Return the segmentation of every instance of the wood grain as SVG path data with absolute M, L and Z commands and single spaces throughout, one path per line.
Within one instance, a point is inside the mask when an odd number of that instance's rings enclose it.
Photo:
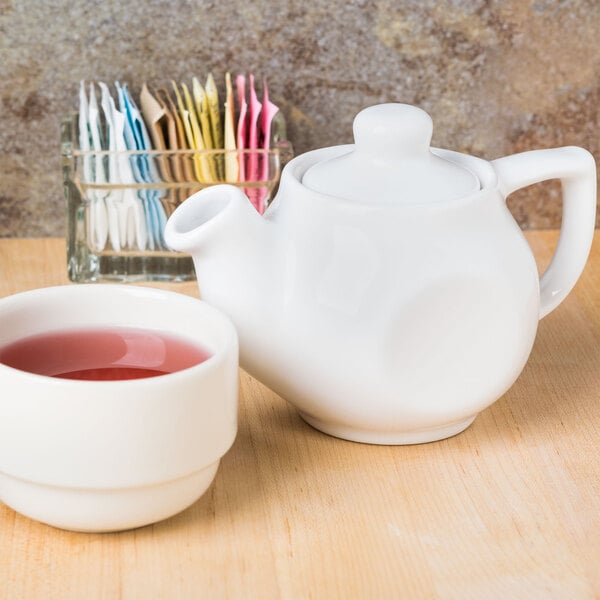
M 0 598 L 407 598 L 600 598 L 600 278 L 600 236 L 597 232 L 592 258 L 575 290 L 557 310 L 541 322 L 532 355 L 521 377 L 507 394 L 480 415 L 467 431 L 449 440 L 406 448 L 369 446 L 334 439 L 309 428 L 284 401 L 245 373 L 241 373 L 240 428 L 236 443 L 224 459 L 210 491 L 187 511 L 163 523 L 124 533 L 95 535 L 64 532 L 26 519 L 0 504 Z M 66 283 L 63 240 L 0 240 L 0 296 L 31 288 Z M 531 232 L 527 236 L 542 266 L 547 263 L 557 238 L 556 232 Z M 195 283 L 160 285 L 196 296 Z

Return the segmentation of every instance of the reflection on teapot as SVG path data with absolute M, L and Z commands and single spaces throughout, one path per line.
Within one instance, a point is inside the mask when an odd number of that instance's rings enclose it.
M 421 443 L 445 438 L 464 430 L 479 412 L 504 394 L 522 371 L 532 347 L 539 319 L 554 309 L 569 293 L 582 271 L 590 249 L 596 209 L 596 172 L 592 155 L 577 147 L 530 151 L 488 162 L 468 155 L 429 147 L 432 130 L 431 118 L 420 109 L 400 104 L 384 104 L 363 110 L 354 121 L 355 145 L 324 148 L 294 158 L 283 171 L 279 193 L 262 218 L 238 189 L 223 184 L 200 191 L 182 204 L 172 215 L 165 231 L 170 247 L 193 254 L 202 297 L 229 315 L 239 331 L 242 367 L 293 404 L 308 423 L 329 434 L 354 441 L 383 444 Z M 563 223 L 554 259 L 540 280 L 530 247 L 506 206 L 506 197 L 516 189 L 550 178 L 561 178 L 563 190 Z

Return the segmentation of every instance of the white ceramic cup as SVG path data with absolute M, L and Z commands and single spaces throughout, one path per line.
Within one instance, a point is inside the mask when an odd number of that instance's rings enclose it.
M 0 364 L 0 500 L 26 516 L 60 528 L 81 531 L 114 531 L 142 526 L 170 517 L 194 503 L 208 488 L 216 474 L 220 459 L 233 443 L 237 430 L 238 350 L 237 333 L 228 318 L 206 303 L 184 295 L 145 287 L 93 284 L 60 286 L 35 290 L 0 299 L 0 346 L 31 335 L 67 329 L 109 327 L 131 327 L 159 331 L 195 342 L 213 354 L 205 362 L 170 374 L 142 379 L 114 381 L 79 381 L 37 375 Z

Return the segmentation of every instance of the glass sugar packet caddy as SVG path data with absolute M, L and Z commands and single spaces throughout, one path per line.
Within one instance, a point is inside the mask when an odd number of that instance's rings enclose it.
M 178 205 L 191 195 L 207 186 L 228 183 L 241 187 L 260 213 L 267 207 L 276 190 L 282 168 L 293 156 L 292 146 L 287 139 L 284 116 L 279 113 L 274 119 L 271 133 L 270 150 L 186 150 L 164 151 L 147 150 L 131 151 L 81 151 L 77 143 L 77 115 L 65 118 L 62 124 L 62 149 L 63 183 L 67 214 L 67 257 L 69 278 L 75 282 L 118 281 L 124 282 L 149 281 L 183 281 L 195 279 L 194 263 L 189 255 L 171 250 L 166 245 L 163 234 L 166 221 Z M 252 180 L 240 181 L 240 170 L 246 180 L 251 172 Z

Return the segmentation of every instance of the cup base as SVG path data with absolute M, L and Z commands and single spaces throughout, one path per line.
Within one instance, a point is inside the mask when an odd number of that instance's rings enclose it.
M 80 532 L 111 532 L 137 528 L 166 519 L 186 509 L 203 495 L 215 477 L 220 461 L 216 461 L 207 467 L 190 475 L 160 484 L 124 489 L 86 489 L 57 487 L 26 481 L 0 473 L 0 499 L 18 513 L 57 528 Z
M 406 445 L 426 443 L 441 440 L 458 434 L 468 428 L 478 415 L 471 416 L 466 419 L 436 428 L 415 431 L 393 432 L 382 432 L 374 430 L 363 430 L 332 423 L 326 423 L 307 414 L 299 411 L 301 418 L 315 429 L 332 436 L 350 441 L 378 445 Z

